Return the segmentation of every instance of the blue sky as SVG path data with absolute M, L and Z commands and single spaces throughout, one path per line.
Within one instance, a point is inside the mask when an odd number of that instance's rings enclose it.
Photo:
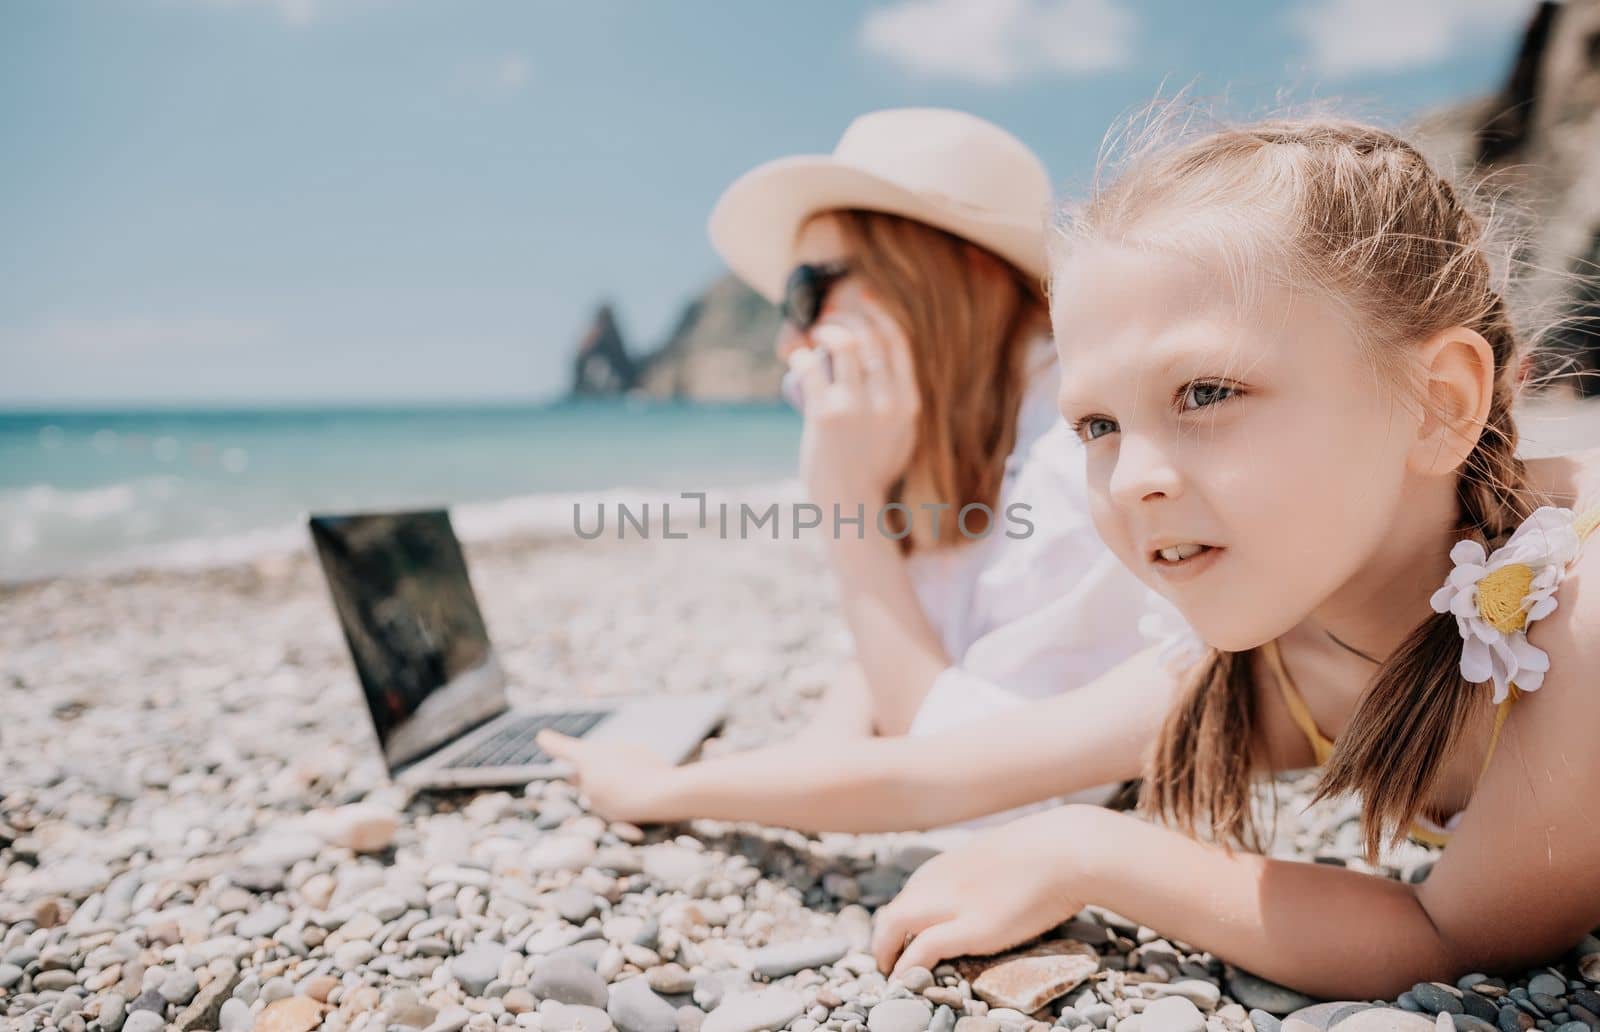
M 874 3 L 414 0 L 5 0 L 0 22 L 0 405 L 528 399 L 564 388 L 571 349 L 595 303 L 612 297 L 634 348 L 655 346 L 688 298 L 721 270 L 704 236 L 704 220 L 721 187 L 752 165 L 784 154 L 829 150 L 852 116 L 881 106 L 930 105 L 964 108 L 1003 124 L 1040 152 L 1064 192 L 1086 180 L 1105 129 L 1126 111 L 1186 83 L 1244 113 L 1288 99 L 1344 98 L 1391 120 L 1494 88 L 1504 75 L 1532 0 L 1299 0 L 1199 3 L 1189 0 L 889 0 Z

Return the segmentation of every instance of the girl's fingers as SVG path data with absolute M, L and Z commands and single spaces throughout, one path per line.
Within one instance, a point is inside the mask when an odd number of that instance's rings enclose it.
M 828 357 L 814 348 L 804 350 L 796 354 L 790 361 L 791 368 L 797 370 L 800 381 L 801 394 L 804 399 L 808 412 L 813 411 L 812 407 L 818 403 L 830 385 Z
M 847 331 L 861 370 L 861 393 L 876 409 L 888 408 L 898 397 L 897 377 L 892 366 L 890 355 L 891 341 L 884 336 L 880 325 L 863 312 L 850 311 L 840 313 L 833 317 L 836 324 Z
M 864 383 L 864 374 L 859 349 L 859 341 L 852 337 L 842 337 L 835 342 L 828 345 L 833 364 L 833 381 L 837 393 L 842 392 L 851 397 L 859 397 L 863 391 Z
M 873 337 L 882 342 L 887 374 L 891 377 L 897 393 L 910 392 L 915 395 L 917 387 L 913 362 L 909 340 L 899 323 L 869 296 L 866 304 L 861 307 L 873 328 Z
M 546 728 L 536 735 L 536 744 L 545 752 L 553 758 L 576 763 L 583 746 L 578 740 Z
M 886 973 L 892 969 L 908 938 L 928 927 L 949 917 L 949 899 L 938 899 L 937 893 L 927 902 L 916 900 L 902 892 L 900 896 L 877 912 L 874 921 L 871 949 L 880 970 Z
M 893 969 L 895 974 L 913 967 L 921 967 L 931 971 L 940 961 L 982 951 L 975 930 L 957 919 L 936 924 L 921 931 L 905 947 Z

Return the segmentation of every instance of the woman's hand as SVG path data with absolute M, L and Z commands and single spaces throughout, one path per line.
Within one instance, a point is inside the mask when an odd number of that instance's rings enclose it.
M 1087 812 L 1098 807 L 1070 806 L 1021 819 L 978 836 L 964 846 L 931 859 L 918 869 L 895 900 L 877 912 L 871 948 L 881 969 L 887 973 L 918 966 L 932 970 L 941 960 L 961 956 L 994 954 L 1032 938 L 1071 918 L 1084 906 L 1071 858 L 1078 851 Z
M 824 507 L 837 503 L 850 515 L 857 504 L 880 505 L 894 482 L 907 470 L 916 444 L 916 423 L 921 403 L 908 340 L 899 325 L 865 295 L 849 310 L 828 313 L 809 333 L 816 348 L 796 354 L 805 400 L 800 469 L 813 502 Z M 819 354 L 824 349 L 831 355 L 832 381 Z
M 610 820 L 634 823 L 654 823 L 673 819 L 665 807 L 667 785 L 675 767 L 644 747 L 616 741 L 584 741 L 546 729 L 536 737 L 537 744 L 552 757 L 570 764 L 574 768 L 573 783 L 584 794 L 592 811 Z

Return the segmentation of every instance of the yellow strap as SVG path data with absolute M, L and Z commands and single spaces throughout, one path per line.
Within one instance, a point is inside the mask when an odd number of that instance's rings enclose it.
M 1485 758 L 1478 775 L 1480 780 L 1488 768 L 1493 757 L 1496 746 L 1506 719 L 1509 714 L 1511 705 L 1520 697 L 1520 691 L 1512 683 L 1508 695 L 1497 707 L 1491 738 Z
M 1290 713 L 1291 717 L 1307 739 L 1312 748 L 1316 764 L 1320 766 L 1328 761 L 1334 750 L 1334 742 L 1321 732 L 1302 697 L 1293 683 L 1282 660 L 1277 641 L 1273 640 L 1263 646 L 1262 651 L 1278 683 L 1281 695 Z

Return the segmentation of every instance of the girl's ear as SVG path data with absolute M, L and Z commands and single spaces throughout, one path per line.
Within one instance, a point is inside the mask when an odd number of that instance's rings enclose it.
M 1463 464 L 1479 442 L 1491 405 L 1496 379 L 1495 357 L 1491 346 L 1479 332 L 1463 326 L 1454 326 L 1441 331 L 1423 343 L 1419 355 L 1420 399 L 1423 409 L 1417 440 L 1411 452 L 1410 465 L 1415 472 L 1436 475 L 1450 474 Z

